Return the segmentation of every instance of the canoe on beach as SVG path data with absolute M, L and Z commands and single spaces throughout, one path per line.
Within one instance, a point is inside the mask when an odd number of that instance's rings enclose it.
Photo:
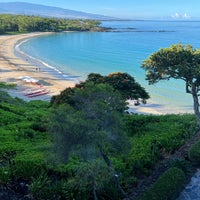
M 24 94 L 26 96 L 28 96 L 40 93 L 45 91 L 47 89 L 39 89 L 37 90 L 33 90 Z
M 51 91 L 47 89 L 43 89 L 43 90 L 37 92 L 27 95 L 27 97 L 31 98 L 43 95 L 47 94 Z

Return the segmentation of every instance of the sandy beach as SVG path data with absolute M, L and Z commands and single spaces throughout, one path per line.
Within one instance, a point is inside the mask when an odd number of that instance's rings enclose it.
M 25 34 L 9 36 L 0 36 L 0 82 L 4 82 L 17 84 L 16 89 L 12 90 L 8 90 L 8 93 L 12 96 L 21 98 L 27 101 L 32 100 L 49 100 L 53 95 L 57 95 L 63 90 L 68 87 L 72 87 L 75 85 L 75 81 L 66 78 L 64 79 L 54 76 L 54 74 L 48 72 L 48 70 L 41 70 L 37 68 L 34 64 L 27 61 L 15 55 L 15 46 L 18 42 L 32 37 L 36 37 L 48 34 L 53 34 L 51 33 L 31 33 L 29 34 Z M 39 87 L 49 92 L 46 94 L 31 97 L 31 98 L 24 94 L 31 90 L 35 91 Z M 22 77 L 26 76 L 30 77 L 39 81 L 35 84 L 26 82 Z

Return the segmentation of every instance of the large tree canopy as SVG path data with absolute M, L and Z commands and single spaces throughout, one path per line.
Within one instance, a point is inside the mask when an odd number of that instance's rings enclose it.
M 190 93 L 192 95 L 194 103 L 194 111 L 199 125 L 200 127 L 200 121 L 199 102 L 198 98 L 200 90 L 200 49 L 194 49 L 191 45 L 187 45 L 177 44 L 172 46 L 168 48 L 161 49 L 157 52 L 150 55 L 148 59 L 144 61 L 142 67 L 147 71 L 146 78 L 150 84 L 156 83 L 161 80 L 168 80 L 171 78 L 184 80 L 185 82 L 186 93 Z
M 114 90 L 120 93 L 124 100 L 136 100 L 138 105 L 140 102 L 145 103 L 148 98 L 149 100 L 149 95 L 141 85 L 135 81 L 135 80 L 132 76 L 127 73 L 124 73 L 118 72 L 116 73 L 112 73 L 107 76 L 103 76 L 99 74 L 95 73 L 93 73 L 89 74 L 87 79 L 86 80 L 86 81 L 76 85 L 75 88 L 68 88 L 61 92 L 61 94 L 52 98 L 51 103 L 56 104 L 66 103 L 73 104 L 71 97 L 74 92 L 76 88 L 84 89 L 86 84 L 90 82 L 92 82 L 95 84 L 103 83 L 108 84 L 113 87 Z
M 88 75 L 88 79 L 85 82 L 92 81 L 96 83 L 106 83 L 110 85 L 116 90 L 120 92 L 123 98 L 127 100 L 128 99 L 137 100 L 141 99 L 145 102 L 149 97 L 148 93 L 145 90 L 140 84 L 135 81 L 134 76 L 133 78 L 130 74 L 126 73 L 116 72 L 118 73 L 112 73 L 107 76 L 103 76 L 99 74 L 92 73 Z

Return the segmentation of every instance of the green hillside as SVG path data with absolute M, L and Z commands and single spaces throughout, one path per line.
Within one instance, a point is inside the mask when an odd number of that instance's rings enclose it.
M 196 134 L 197 126 L 194 115 L 165 115 L 161 116 L 129 114 L 115 112 L 110 109 L 106 115 L 101 109 L 92 109 L 96 106 L 106 111 L 108 107 L 97 100 L 89 102 L 94 106 L 86 110 L 78 104 L 73 107 L 69 106 L 69 104 L 53 105 L 48 102 L 40 101 L 35 101 L 25 102 L 20 99 L 11 97 L 5 92 L 1 91 L 0 98 L 0 186 L 4 188 L 9 188 L 24 195 L 28 195 L 34 199 L 92 199 L 96 198 L 101 199 L 122 199 L 123 195 L 118 186 L 120 186 L 126 194 L 131 193 L 132 189 L 136 186 L 141 176 L 148 176 L 158 161 L 172 154 L 186 142 L 190 138 Z M 75 91 L 74 97 L 74 101 L 80 102 L 80 98 L 76 97 L 87 98 L 91 98 L 89 87 L 86 85 L 84 91 L 88 90 L 87 94 L 79 88 Z M 99 85 L 94 87 L 104 93 L 105 99 L 107 87 L 109 90 L 109 96 L 113 93 L 109 86 Z M 110 125 L 100 129 L 99 126 L 103 127 L 105 124 L 105 118 Z M 117 181 L 113 179 L 113 173 L 118 175 Z M 114 135 L 109 133 L 113 131 L 118 133 Z M 0 85 L 5 88 L 5 83 Z M 92 92 L 98 92 L 93 89 Z M 117 101 L 118 97 L 114 99 Z

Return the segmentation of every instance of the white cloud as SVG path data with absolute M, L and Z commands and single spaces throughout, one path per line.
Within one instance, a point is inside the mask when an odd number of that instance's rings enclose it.
M 189 14 L 186 13 L 182 14 L 181 14 L 177 12 L 178 13 L 173 14 L 171 17 L 174 19 L 190 19 L 191 18 Z
M 189 14 L 185 13 L 184 13 L 183 17 L 184 19 L 188 19 L 191 18 Z
M 180 14 L 178 13 L 174 13 L 176 14 L 172 15 L 172 18 L 176 19 L 180 18 Z

